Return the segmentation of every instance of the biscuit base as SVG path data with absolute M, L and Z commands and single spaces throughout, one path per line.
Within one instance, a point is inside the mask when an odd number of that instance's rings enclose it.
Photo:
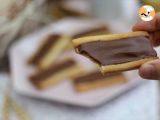
M 101 88 L 108 87 L 120 84 L 124 84 L 128 82 L 128 81 L 125 76 L 121 75 L 117 76 L 111 78 L 107 78 L 103 80 L 97 80 L 92 82 L 88 82 L 84 83 L 74 84 L 74 87 L 77 92 L 85 92 L 95 90 Z
M 105 74 L 106 73 L 115 72 L 119 72 L 119 71 L 123 72 L 121 71 L 131 70 L 135 69 L 139 67 L 143 64 L 149 61 L 154 60 L 159 58 L 157 57 L 149 57 L 151 58 L 146 58 L 139 60 L 125 63 L 112 65 L 100 66 L 100 68 L 101 72 Z

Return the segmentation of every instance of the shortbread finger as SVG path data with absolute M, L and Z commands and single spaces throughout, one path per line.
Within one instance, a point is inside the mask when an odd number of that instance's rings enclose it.
M 70 59 L 56 63 L 53 65 L 36 73 L 30 77 L 31 82 L 38 88 L 41 89 L 45 89 L 56 85 L 60 82 L 66 79 L 72 79 L 78 75 L 83 73 L 84 71 L 82 67 L 72 59 Z
M 52 64 L 62 51 L 64 51 L 66 47 L 67 47 L 69 43 L 70 45 L 70 38 L 65 36 L 62 36 L 58 34 L 52 34 L 47 36 L 45 41 L 39 46 L 38 50 L 34 53 L 32 57 L 30 58 L 29 63 L 37 66 L 42 69 L 46 68 Z
M 157 55 L 155 50 L 153 48 L 152 44 L 151 44 L 148 36 L 149 36 L 147 32 L 139 31 L 138 32 L 134 32 L 119 34 L 106 35 L 98 36 L 93 36 L 75 39 L 73 41 L 74 47 L 75 45 L 76 52 L 89 58 L 100 66 L 101 71 L 104 73 L 122 71 L 124 71 L 138 68 L 140 66 L 144 63 L 154 59 L 157 59 Z
M 53 34 L 49 35 L 42 39 L 46 39 L 43 41 L 42 42 L 35 52 L 36 53 L 32 53 L 34 54 L 30 57 L 29 61 L 29 64 L 38 65 L 40 61 L 45 55 L 50 48 L 55 45 L 55 44 L 60 37 L 61 36 L 57 34 L 51 35 Z
M 83 75 L 77 78 L 73 81 L 74 87 L 76 90 L 76 91 L 80 92 L 84 92 L 98 89 L 106 87 L 111 87 L 115 85 L 118 85 L 123 84 L 128 82 L 127 78 L 121 73 L 116 73 L 112 74 L 102 75 L 102 73 L 97 71 L 95 71 L 90 73 L 89 73 L 85 75 Z

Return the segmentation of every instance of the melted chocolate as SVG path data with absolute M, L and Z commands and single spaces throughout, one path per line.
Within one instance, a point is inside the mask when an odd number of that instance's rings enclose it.
M 109 41 L 98 41 L 85 43 L 81 45 L 78 47 L 80 54 L 82 54 L 89 57 L 97 63 L 101 65 L 106 66 L 104 65 L 119 64 L 129 62 L 146 58 L 151 57 L 155 57 L 157 56 L 156 52 L 153 48 L 150 42 L 150 40 L 146 37 L 141 36 L 137 37 L 134 37 L 117 40 Z

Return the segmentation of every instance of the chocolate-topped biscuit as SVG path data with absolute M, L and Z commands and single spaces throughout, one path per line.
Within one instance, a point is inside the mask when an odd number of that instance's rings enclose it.
M 58 84 L 60 82 L 66 79 L 71 78 L 71 79 L 84 72 L 84 70 L 75 60 L 71 59 L 66 59 L 64 60 L 63 60 L 59 62 L 57 62 L 49 67 L 44 69 L 40 71 L 38 71 L 30 76 L 30 80 L 37 88 L 41 89 L 45 89 L 53 86 Z
M 35 65 L 36 66 L 41 69 L 42 69 L 49 67 L 54 61 L 55 63 L 55 59 L 57 59 L 57 58 L 61 52 L 63 52 L 70 43 L 70 38 L 66 36 L 63 36 L 59 34 L 49 34 L 51 35 L 47 35 L 44 39 L 45 39 L 40 45 L 33 55 L 31 57 L 29 60 L 29 64 Z
M 89 58 L 100 66 L 102 72 L 106 73 L 108 72 L 123 71 L 137 68 L 138 67 L 142 64 L 146 62 L 157 58 L 157 54 L 152 45 L 150 42 L 148 33 L 140 31 L 136 32 L 133 32 L 121 34 L 106 35 L 87 37 L 75 39 L 73 41 L 74 47 L 75 45 L 76 52 Z
M 35 65 L 39 64 L 40 61 L 45 55 L 49 50 L 50 48 L 51 50 L 51 47 L 55 45 L 57 41 L 60 37 L 60 35 L 56 34 L 52 35 L 47 36 L 47 37 L 44 43 L 40 46 L 39 50 L 37 50 L 35 55 L 33 56 L 32 57 L 29 62 L 31 64 L 35 64 Z
M 102 75 L 102 73 L 98 71 L 94 71 L 89 73 L 88 73 L 84 75 L 78 76 L 78 77 L 74 79 L 73 84 L 75 88 L 78 92 L 83 92 L 97 89 L 106 87 L 110 87 L 116 85 L 123 84 L 129 81 L 127 79 L 122 73 L 112 73 L 104 75 Z

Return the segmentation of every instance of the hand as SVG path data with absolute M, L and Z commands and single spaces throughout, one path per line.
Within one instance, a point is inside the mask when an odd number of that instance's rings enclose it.
M 151 42 L 152 42 L 154 46 L 159 46 L 160 44 L 160 13 L 157 13 L 153 20 L 148 22 L 143 21 L 139 22 L 132 27 L 133 31 L 147 31 L 150 35 Z M 153 79 L 160 80 L 160 59 L 156 60 L 154 60 L 146 63 L 141 66 L 139 70 L 139 72 L 140 76 L 146 79 Z

